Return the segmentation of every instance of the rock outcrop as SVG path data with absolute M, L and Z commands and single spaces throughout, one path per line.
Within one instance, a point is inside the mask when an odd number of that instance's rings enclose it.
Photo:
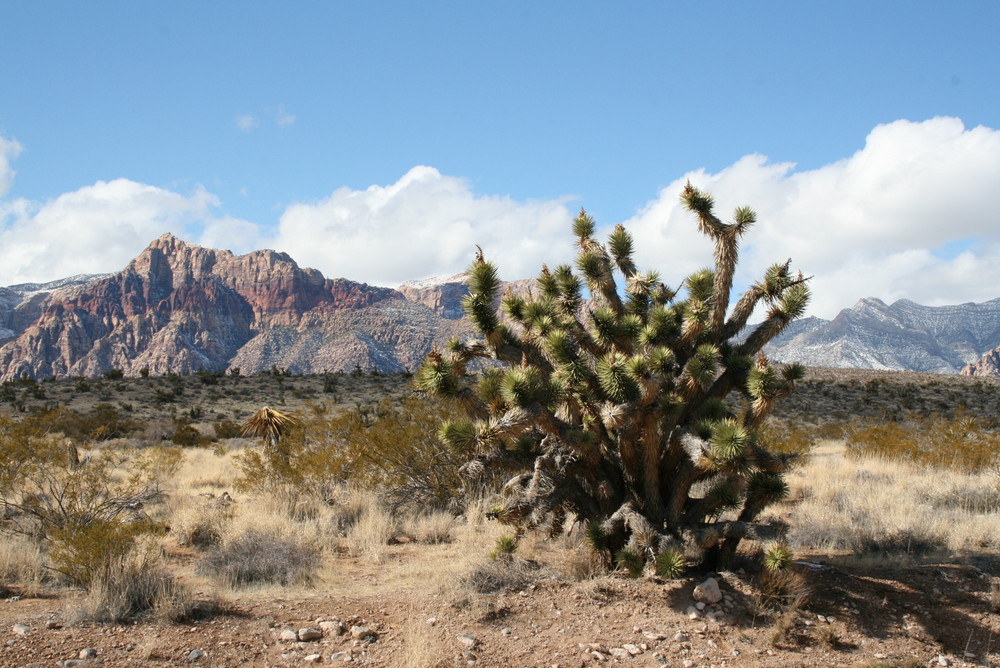
M 966 365 L 961 371 L 961 375 L 978 376 L 1000 376 L 1000 347 L 988 352 L 977 360 Z
M 467 323 L 443 317 L 421 303 L 408 301 L 399 291 L 338 279 L 326 279 L 317 270 L 300 268 L 287 254 L 264 250 L 238 256 L 230 252 L 199 247 L 166 234 L 156 240 L 120 273 L 40 286 L 16 286 L 0 291 L 0 324 L 7 339 L 0 348 L 0 378 L 96 375 L 114 367 L 135 376 L 144 368 L 155 374 L 240 367 L 244 373 L 277 367 L 304 373 L 360 367 L 386 372 L 415 368 L 433 344 L 470 331 Z

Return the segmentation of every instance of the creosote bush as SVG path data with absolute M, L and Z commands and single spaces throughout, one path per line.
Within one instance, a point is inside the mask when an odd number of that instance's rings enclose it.
M 542 267 L 534 292 L 502 292 L 497 267 L 479 252 L 469 271 L 469 290 L 462 305 L 482 338 L 450 342 L 447 351 L 432 351 L 414 377 L 419 389 L 458 401 L 468 418 L 443 421 L 438 435 L 451 451 L 466 458 L 462 470 L 470 479 L 515 470 L 503 489 L 503 507 L 497 518 L 521 531 L 538 528 L 553 536 L 563 531 L 568 517 L 601 525 L 601 550 L 651 564 L 663 550 L 695 555 L 704 567 L 731 559 L 742 539 L 774 540 L 782 528 L 757 521 L 761 511 L 789 493 L 783 477 L 795 454 L 770 451 L 760 428 L 778 400 L 790 394 L 805 370 L 799 365 L 773 367 L 760 350 L 804 311 L 809 297 L 805 278 L 790 271 L 790 262 L 773 265 L 730 307 L 740 239 L 757 219 L 752 209 L 738 207 L 730 224 L 716 218 L 712 198 L 688 185 L 681 198 L 715 246 L 714 267 L 690 274 L 676 290 L 665 285 L 656 272 L 640 272 L 634 262 L 634 240 L 622 225 L 614 227 L 605 245 L 595 239 L 596 223 L 583 210 L 573 223 L 578 254 L 575 266 Z M 747 322 L 759 306 L 764 312 L 764 321 L 746 332 Z
M 330 414 L 319 407 L 288 425 L 279 440 L 261 450 L 248 449 L 237 456 L 235 461 L 240 473 L 235 486 L 241 491 L 290 499 L 291 508 L 302 495 L 327 501 L 333 501 L 336 489 L 346 483 L 359 488 L 377 490 L 392 511 L 404 506 L 425 510 L 460 508 L 465 498 L 481 489 L 462 478 L 458 471 L 465 458 L 445 447 L 437 438 L 437 428 L 441 421 L 455 415 L 457 410 L 449 402 L 412 394 L 399 398 L 387 398 L 374 405 L 363 405 L 339 414 Z

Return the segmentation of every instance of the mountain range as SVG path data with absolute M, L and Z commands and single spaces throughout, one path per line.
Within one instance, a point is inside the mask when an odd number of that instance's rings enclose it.
M 301 374 L 361 368 L 389 372 L 415 369 L 433 346 L 442 346 L 449 338 L 470 336 L 474 332 L 462 312 L 460 301 L 468 291 L 464 275 L 405 283 L 395 290 L 342 279 L 328 279 L 315 269 L 302 268 L 287 254 L 264 249 L 243 255 L 196 246 L 165 233 L 120 271 L 113 274 L 74 277 L 43 284 L 24 284 L 0 288 L 0 379 L 94 376 L 116 368 L 128 375 L 177 373 L 235 368 L 247 374 L 277 367 Z M 811 317 L 794 323 L 766 349 L 774 360 L 820 366 L 923 371 L 943 373 L 997 374 L 1000 361 L 1000 301 L 930 308 L 904 300 L 889 304 L 867 297 L 829 321 Z M 535 283 L 530 279 L 506 284 L 507 288 L 524 293 Z

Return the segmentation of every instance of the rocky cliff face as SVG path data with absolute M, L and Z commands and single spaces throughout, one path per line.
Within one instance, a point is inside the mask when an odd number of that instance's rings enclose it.
M 797 322 L 768 346 L 765 351 L 776 361 L 798 362 L 811 366 L 919 371 L 941 373 L 957 373 L 968 363 L 977 359 L 985 352 L 1000 346 L 1000 299 L 978 304 L 971 303 L 952 306 L 926 307 L 907 300 L 901 300 L 889 305 L 875 298 L 865 298 L 830 321 L 812 318 Z
M 95 375 L 113 367 L 135 376 L 143 367 L 155 374 L 236 367 L 248 373 L 276 366 L 303 373 L 360 367 L 389 371 L 415 368 L 431 346 L 468 330 L 468 325 L 442 317 L 423 304 L 408 301 L 400 292 L 339 279 L 326 279 L 316 270 L 300 268 L 288 255 L 266 250 L 235 257 L 231 252 L 203 248 L 164 234 L 118 274 L 42 286 L 16 286 L 0 291 L 0 326 L 6 336 L 0 349 L 0 378 Z
M 966 365 L 961 371 L 961 375 L 978 376 L 1000 376 L 1000 347 L 988 352 L 977 360 Z

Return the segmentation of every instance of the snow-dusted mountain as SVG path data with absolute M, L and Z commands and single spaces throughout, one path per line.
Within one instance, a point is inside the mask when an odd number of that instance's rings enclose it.
M 967 365 L 1000 346 L 1000 298 L 986 302 L 936 307 L 924 306 L 905 299 L 889 305 L 876 298 L 863 298 L 850 309 L 845 309 L 832 320 L 808 318 L 794 323 L 765 349 L 775 361 L 798 362 L 811 366 L 919 371 L 941 373 L 958 373 Z

